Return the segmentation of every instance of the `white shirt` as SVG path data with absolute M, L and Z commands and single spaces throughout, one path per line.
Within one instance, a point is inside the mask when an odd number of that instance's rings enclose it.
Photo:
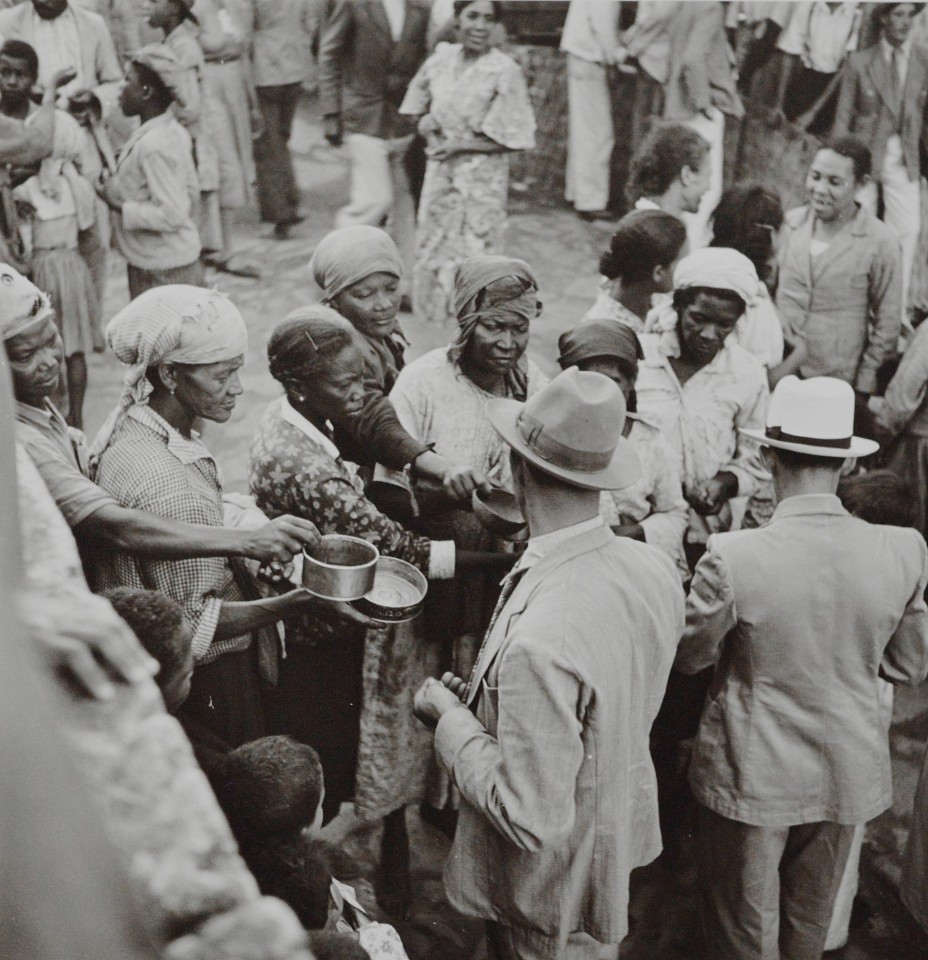
M 562 33 L 560 49 L 569 54 L 593 63 L 604 63 L 607 57 L 612 57 L 619 44 L 619 2 L 615 0 L 571 0 Z
M 856 50 L 862 17 L 861 4 L 855 0 L 846 0 L 833 10 L 827 2 L 820 2 L 798 4 L 778 40 L 777 47 L 783 52 L 798 56 L 805 67 L 823 73 L 834 73 L 838 71 L 847 53 Z
M 640 197 L 635 203 L 634 210 L 661 210 L 660 206 L 651 199 L 644 197 Z
M 80 38 L 76 20 L 69 6 L 62 14 L 51 20 L 42 19 L 32 9 L 31 14 L 33 25 L 33 45 L 39 59 L 39 84 L 44 87 L 58 71 L 71 67 L 77 71 L 77 78 L 60 91 L 63 96 L 80 89 L 95 86 L 96 78 L 87 78 L 82 75 L 82 62 Z
M 402 35 L 405 23 L 406 13 L 406 0 L 381 0 L 390 26 L 391 34 L 394 42 L 398 42 Z

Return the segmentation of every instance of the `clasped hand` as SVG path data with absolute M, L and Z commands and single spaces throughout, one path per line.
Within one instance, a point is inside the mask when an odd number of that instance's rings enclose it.
M 427 727 L 434 729 L 443 715 L 451 710 L 462 706 L 467 687 L 466 681 L 447 671 L 441 679 L 427 678 L 416 693 L 413 707 L 415 716 Z

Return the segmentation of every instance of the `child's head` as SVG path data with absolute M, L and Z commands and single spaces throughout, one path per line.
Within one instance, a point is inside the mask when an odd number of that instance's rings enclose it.
M 159 662 L 160 669 L 156 679 L 169 713 L 176 713 L 189 694 L 193 670 L 192 633 L 181 606 L 175 600 L 160 592 L 119 586 L 102 594 L 132 630 L 146 651 Z
M 324 791 L 322 767 L 317 753 L 310 747 L 286 736 L 269 736 L 240 746 L 226 756 L 223 777 L 217 795 L 230 824 L 240 843 L 263 839 L 283 842 L 297 838 L 303 830 L 316 831 L 321 824 Z
M 310 945 L 317 960 L 369 960 L 369 955 L 356 938 L 349 934 L 326 931 L 316 931 L 310 934 Z
M 330 892 L 333 876 L 324 844 L 301 837 L 294 842 L 283 844 L 265 843 L 242 847 L 242 855 L 257 881 L 262 894 L 279 898 L 291 907 L 306 930 L 320 930 L 325 928 L 329 920 Z
M 854 516 L 870 523 L 914 528 L 917 519 L 915 496 L 910 486 L 891 470 L 875 470 L 869 472 L 843 477 L 839 482 L 837 493 L 846 510 Z

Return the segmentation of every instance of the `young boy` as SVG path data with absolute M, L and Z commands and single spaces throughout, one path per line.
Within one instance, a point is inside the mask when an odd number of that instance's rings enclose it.
M 374 921 L 358 901 L 353 888 L 332 877 L 332 866 L 341 861 L 341 871 L 352 870 L 340 855 L 317 838 L 321 826 L 324 789 L 322 766 L 316 751 L 286 736 L 270 736 L 247 743 L 230 752 L 225 759 L 223 779 L 217 786 L 217 796 L 240 847 L 241 854 L 258 881 L 262 893 L 279 897 L 291 906 L 308 929 L 325 929 L 354 936 L 373 960 L 406 957 L 394 927 Z

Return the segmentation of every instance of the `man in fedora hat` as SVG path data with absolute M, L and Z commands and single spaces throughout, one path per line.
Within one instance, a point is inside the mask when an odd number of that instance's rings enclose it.
M 687 624 L 674 667 L 689 674 L 716 665 L 714 684 L 703 713 L 690 768 L 690 782 L 701 809 L 699 851 L 705 932 L 712 960 L 776 956 L 784 960 L 819 960 L 855 825 L 872 819 L 890 806 L 892 790 L 887 730 L 880 718 L 879 676 L 896 684 L 919 684 L 928 672 L 928 613 L 923 597 L 928 577 L 928 549 L 915 530 L 872 525 L 848 515 L 835 494 L 843 463 L 875 452 L 878 444 L 853 436 L 854 392 L 850 385 L 838 379 L 785 377 L 773 393 L 766 429 L 742 431 L 763 445 L 778 504 L 767 527 L 714 535 L 697 567 L 687 605 Z
M 416 696 L 416 712 L 426 723 L 436 723 L 435 752 L 463 796 L 457 831 L 444 879 L 450 901 L 462 912 L 486 919 L 490 959 L 597 958 L 608 944 L 614 957 L 627 928 L 628 877 L 632 869 L 653 860 L 660 851 L 655 777 L 648 750 L 648 734 L 663 693 L 683 621 L 683 595 L 677 570 L 661 551 L 629 538 L 617 538 L 598 515 L 600 490 L 624 488 L 636 481 L 640 469 L 632 445 L 622 435 L 626 404 L 619 387 L 604 375 L 569 368 L 525 403 L 497 398 L 487 405 L 488 419 L 510 447 L 516 496 L 528 522 L 530 537 L 526 550 L 508 577 L 469 682 L 449 676 L 426 682 Z

